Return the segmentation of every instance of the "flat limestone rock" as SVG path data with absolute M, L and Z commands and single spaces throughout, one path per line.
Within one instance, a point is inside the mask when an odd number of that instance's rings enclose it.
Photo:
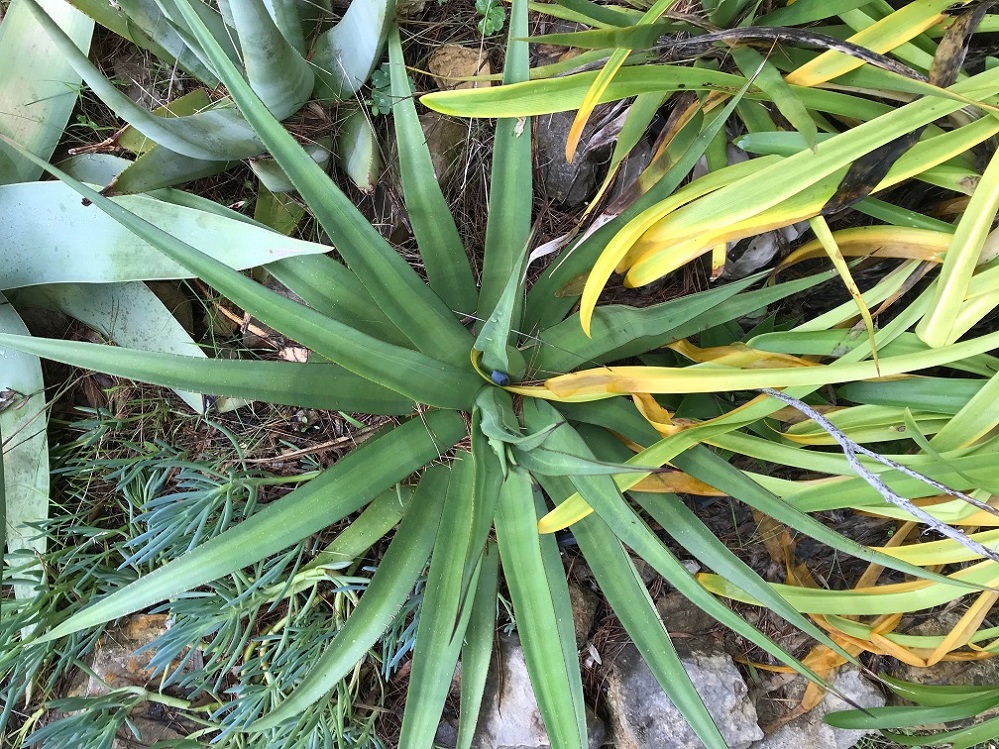
M 607 680 L 607 708 L 611 718 L 614 742 L 617 749 L 699 749 L 704 746 L 660 685 L 633 645 L 628 645 L 615 660 Z M 680 657 L 683 665 L 730 749 L 746 749 L 765 736 L 757 723 L 756 710 L 748 695 L 748 689 L 732 658 L 724 652 L 692 651 Z
M 530 681 L 520 641 L 516 636 L 499 638 L 499 658 L 494 658 L 487 681 L 479 723 L 473 744 L 476 749 L 550 749 L 550 744 Z M 587 724 L 590 749 L 598 749 L 604 741 L 605 729 L 603 722 L 587 707 Z
M 848 730 L 835 728 L 823 722 L 823 717 L 830 712 L 850 709 L 854 707 L 831 693 L 827 693 L 821 703 L 807 713 L 791 721 L 760 742 L 753 744 L 752 749 L 850 749 L 870 732 L 862 730 Z M 862 676 L 859 670 L 853 667 L 842 668 L 833 681 L 835 688 L 858 706 L 865 708 L 880 707 L 885 704 L 885 696 L 880 689 Z

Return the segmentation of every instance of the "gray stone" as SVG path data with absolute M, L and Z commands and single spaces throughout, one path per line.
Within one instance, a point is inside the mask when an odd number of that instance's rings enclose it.
M 716 619 L 689 601 L 687 597 L 677 591 L 671 591 L 657 598 L 655 604 L 658 612 L 679 653 L 683 654 L 691 650 L 705 649 L 705 645 L 721 627 Z
M 999 684 L 999 658 L 991 658 L 975 661 L 943 661 L 928 667 L 919 667 L 901 664 L 891 674 L 897 678 L 920 684 L 933 685 L 978 686 Z M 963 612 L 951 609 L 939 612 L 912 627 L 903 630 L 906 634 L 916 636 L 939 636 L 948 634 L 958 623 Z M 894 704 L 903 704 L 902 700 L 892 695 L 890 701 Z M 989 712 L 994 715 L 999 711 Z
M 487 681 L 482 710 L 473 744 L 478 749 L 549 749 L 550 745 L 526 667 L 523 650 L 517 636 L 499 637 L 499 659 L 494 658 Z M 603 743 L 605 732 L 604 723 L 587 707 L 588 748 L 596 749 Z
M 619 749 L 699 749 L 704 746 L 682 716 L 679 710 L 667 696 L 634 646 L 629 644 L 616 659 L 607 679 L 607 706 L 612 725 L 615 746 Z M 730 749 L 745 749 L 764 736 L 757 723 L 756 711 L 748 696 L 748 689 L 731 657 L 721 652 L 693 651 L 681 657 L 681 662 Z
M 434 746 L 443 749 L 453 749 L 456 747 L 458 738 L 458 730 L 455 722 L 447 721 L 439 725 L 434 738 Z
M 854 708 L 833 693 L 827 693 L 823 700 L 815 708 L 786 724 L 766 738 L 752 745 L 752 749 L 849 749 L 854 746 L 869 732 L 862 730 L 848 730 L 835 728 L 823 722 L 823 717 L 830 712 Z M 886 698 L 879 688 L 863 677 L 857 668 L 849 667 L 841 670 L 833 681 L 833 686 L 857 706 L 866 708 L 883 706 Z
M 397 5 L 397 14 L 403 18 L 410 18 L 418 15 L 425 10 L 426 0 L 398 0 Z
M 118 735 L 112 743 L 111 749 L 138 749 L 142 747 L 150 747 L 160 742 L 183 739 L 184 735 L 165 723 L 151 718 L 140 716 L 132 716 L 131 721 L 138 732 L 137 738 L 128 727 L 124 727 L 118 731 Z
M 420 123 L 426 138 L 426 144 L 431 156 L 431 161 L 439 184 L 446 189 L 453 181 L 467 159 L 468 127 L 453 119 L 432 112 L 420 115 Z
M 595 194 L 601 174 L 603 164 L 607 161 L 611 148 L 604 144 L 590 149 L 588 145 L 608 123 L 604 119 L 610 111 L 605 104 L 595 110 L 583 131 L 579 148 L 571 164 L 565 158 L 565 150 L 568 134 L 575 116 L 575 111 L 547 114 L 536 118 L 536 135 L 535 144 L 538 174 L 544 190 L 544 195 L 567 208 L 583 205 Z

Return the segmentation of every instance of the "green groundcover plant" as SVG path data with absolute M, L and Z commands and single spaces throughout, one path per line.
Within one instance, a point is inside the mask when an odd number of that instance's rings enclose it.
M 278 294 L 50 165 L 44 167 L 142 240 L 260 320 L 315 353 L 310 363 L 220 360 L 2 334 L 0 345 L 62 362 L 189 391 L 395 417 L 394 423 L 308 482 L 165 565 L 72 610 L 45 630 L 24 630 L 24 652 L 166 602 L 196 598 L 202 587 L 252 568 L 355 512 L 349 558 L 364 552 L 402 518 L 358 603 L 316 658 L 279 692 L 245 703 L 225 729 L 253 745 L 272 746 L 310 740 L 313 712 L 395 621 L 421 574 L 426 570 L 400 744 L 407 747 L 431 747 L 456 664 L 462 660 L 460 747 L 470 746 L 494 637 L 499 569 L 509 590 L 532 684 L 553 746 L 562 749 L 587 746 L 583 693 L 566 578 L 553 530 L 567 521 L 604 595 L 658 680 L 707 747 L 721 749 L 725 743 L 689 681 L 628 551 L 640 557 L 697 605 L 777 660 L 821 683 L 820 677 L 741 618 L 691 575 L 649 525 L 648 517 L 730 587 L 720 592 L 762 604 L 847 659 L 852 656 L 803 613 L 849 614 L 857 598 L 814 596 L 798 606 L 741 562 L 669 488 L 678 471 L 840 551 L 916 577 L 922 585 L 910 601 L 867 595 L 864 616 L 880 605 L 925 608 L 994 585 L 997 564 L 991 557 L 967 576 L 944 576 L 919 563 L 850 541 L 808 513 L 835 506 L 886 506 L 883 496 L 852 473 L 857 459 L 806 450 L 771 430 L 764 420 L 786 403 L 758 389 L 785 388 L 798 399 L 825 385 L 950 366 L 974 373 L 978 393 L 991 386 L 997 333 L 930 348 L 906 333 L 915 318 L 903 315 L 877 333 L 878 361 L 867 344 L 823 320 L 821 331 L 757 329 L 757 348 L 734 347 L 716 361 L 683 347 L 697 363 L 690 365 L 661 348 L 709 330 L 721 344 L 739 340 L 732 323 L 830 278 L 825 273 L 754 289 L 757 276 L 652 307 L 605 305 L 586 310 L 586 332 L 567 279 L 526 286 L 532 251 L 531 123 L 526 115 L 501 118 L 496 125 L 488 223 L 481 268 L 474 269 L 435 178 L 407 77 L 397 28 L 388 42 L 401 182 L 426 281 L 386 242 L 277 120 L 206 26 L 197 2 L 174 0 L 177 16 L 259 140 L 294 185 L 346 264 L 321 253 L 283 259 L 266 268 L 305 303 Z M 597 249 L 646 206 L 672 195 L 746 95 L 762 94 L 746 78 L 641 201 L 584 240 Z M 738 470 L 707 445 L 834 475 L 827 484 L 808 486 Z M 528 80 L 527 1 L 511 3 L 504 83 Z M 674 408 L 680 395 L 718 393 L 703 422 L 674 425 L 656 409 Z M 991 447 L 977 442 L 947 479 L 966 491 Z M 335 545 L 304 564 L 309 573 L 334 575 L 346 552 Z M 949 455 L 929 449 L 918 468 L 934 477 L 949 467 Z M 992 73 L 960 90 L 968 96 L 994 90 Z M 946 98 L 940 109 L 915 108 L 928 121 L 964 104 Z M 874 466 L 894 482 L 913 482 L 894 465 Z M 790 354 L 833 357 L 834 363 L 799 365 Z M 857 313 L 852 303 L 832 313 L 847 320 Z M 618 366 L 643 356 L 655 367 Z M 261 573 L 257 587 L 281 582 Z M 917 481 L 912 496 L 929 494 Z M 259 11 L 264 0 L 246 0 Z

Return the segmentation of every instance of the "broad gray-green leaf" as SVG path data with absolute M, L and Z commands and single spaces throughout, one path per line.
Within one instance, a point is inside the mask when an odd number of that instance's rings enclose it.
M 414 493 L 412 486 L 399 485 L 384 492 L 367 506 L 359 515 L 307 564 L 300 568 L 302 572 L 319 568 L 329 565 L 339 565 L 358 558 L 396 526 L 400 520 Z
M 249 165 L 262 184 L 273 193 L 287 193 L 296 190 L 295 186 L 274 158 L 265 155 L 258 158 L 250 159 Z M 309 143 L 302 145 L 314 161 L 324 169 L 328 168 L 334 147 L 333 137 L 320 137 Z
M 318 37 L 314 45 L 311 61 L 315 67 L 316 79 L 315 96 L 320 99 L 341 100 L 353 95 L 366 81 L 381 59 L 389 27 L 395 15 L 395 0 L 354 0 L 338 24 Z
M 0 131 L 33 152 L 48 159 L 60 138 L 76 102 L 80 84 L 80 77 L 40 26 L 24 0 L 15 0 L 9 5 L 0 27 Z M 43 0 L 45 7 L 73 45 L 84 53 L 89 50 L 93 26 L 93 20 L 59 0 Z M 5 151 L 0 159 L 0 184 L 35 180 L 42 174 L 41 169 L 13 152 Z
M 254 206 L 254 219 L 283 235 L 288 236 L 292 235 L 298 228 L 305 216 L 306 210 L 296 196 L 285 193 L 275 193 L 268 189 L 265 185 L 261 184 L 258 189 L 257 196 Z
M 47 307 L 58 310 L 84 323 L 122 347 L 203 359 L 207 356 L 156 295 L 143 282 L 126 282 L 114 284 L 61 284 L 36 287 L 12 294 L 11 299 L 15 304 Z M 177 394 L 196 412 L 203 413 L 205 409 L 203 394 L 177 389 Z M 227 411 L 240 406 L 244 402 L 226 399 L 215 404 L 218 410 Z
M 66 2 L 81 11 L 101 25 L 121 37 L 132 42 L 141 49 L 147 50 L 160 59 L 171 64 L 175 62 L 182 69 L 208 87 L 213 88 L 218 85 L 218 79 L 186 46 L 169 23 L 145 24 L 156 35 L 155 39 L 143 28 L 139 28 L 140 18 L 135 22 L 131 21 L 126 9 L 131 10 L 136 0 L 129 0 L 118 2 L 116 7 L 105 0 L 66 0 Z M 157 15 L 162 16 L 155 4 L 145 0 L 144 12 L 151 5 Z
M 212 107 L 212 99 L 205 88 L 197 88 L 172 100 L 161 106 L 152 109 L 151 113 L 157 116 L 172 118 L 192 115 Z M 120 148 L 130 152 L 136 156 L 141 155 L 155 146 L 155 142 L 133 127 L 129 125 L 113 135 L 113 140 Z
M 188 117 L 174 118 L 156 117 L 140 107 L 116 88 L 87 58 L 37 4 L 37 0 L 23 0 L 31 9 L 39 23 L 58 46 L 59 50 L 97 96 L 120 117 L 158 143 L 174 151 L 197 159 L 235 160 L 258 155 L 266 149 L 234 106 L 223 103 L 213 108 Z
M 40 284 L 73 282 L 102 283 L 123 281 L 185 278 L 193 275 L 180 265 L 164 256 L 95 206 L 82 206 L 79 194 L 66 184 L 51 181 L 0 186 L 0 211 L 5 218 L 5 230 L 0 235 L 0 253 L 6 261 L 0 266 L 0 288 L 8 289 Z M 319 254 L 328 251 L 328 247 L 286 237 L 250 224 L 169 203 L 144 195 L 117 198 L 117 204 L 232 267 L 244 269 L 303 254 Z
M 364 192 L 374 192 L 381 168 L 381 161 L 377 137 L 367 111 L 361 107 L 349 114 L 343 122 L 336 144 L 336 157 L 341 168 L 358 188 Z
M 295 50 L 304 56 L 307 52 L 303 23 L 300 11 L 304 11 L 310 16 L 309 23 L 314 23 L 316 16 L 329 9 L 328 5 L 324 8 L 321 3 L 305 2 L 298 0 L 263 0 L 269 14 L 270 14 L 282 35 Z
M 510 356 L 510 336 L 515 324 L 514 318 L 517 310 L 521 307 L 525 282 L 524 264 L 527 248 L 525 244 L 517 266 L 508 278 L 494 309 L 483 324 L 474 345 L 475 350 L 482 352 L 481 364 L 487 372 L 491 372 L 499 384 L 505 384 L 512 379 L 517 382 L 520 376 L 511 370 L 515 369 Z
M 350 269 L 326 255 L 302 255 L 267 265 L 268 272 L 315 309 L 320 312 L 374 338 L 405 347 L 410 347 L 410 341 L 385 315 Z
M 124 616 L 180 594 L 261 560 L 338 521 L 361 507 L 421 466 L 438 457 L 440 451 L 456 443 L 465 433 L 464 421 L 454 412 L 431 411 L 398 427 L 352 451 L 315 479 L 263 508 L 247 520 L 77 613 L 45 635 L 41 641 L 49 641 Z
M 234 162 L 197 159 L 174 152 L 155 143 L 112 180 L 102 192 L 109 197 L 147 192 L 218 174 L 232 167 Z
M 448 468 L 435 465 L 425 473 L 395 535 L 357 607 L 309 673 L 291 694 L 273 710 L 248 727 L 248 731 L 261 731 L 272 728 L 297 715 L 332 689 L 365 655 L 392 622 L 424 568 L 437 537 L 448 486 Z
M 4 470 L 6 513 L 6 535 L 8 551 L 31 549 L 40 553 L 45 551 L 45 539 L 25 524 L 44 520 L 48 517 L 49 485 L 46 400 L 40 362 L 35 356 L 0 347 L 0 432 L 4 440 L 2 447 Z M 12 305 L 0 293 L 0 333 L 27 336 L 28 332 Z M 19 589 L 18 596 L 30 594 L 29 590 Z
M 185 64 L 189 59 L 199 60 L 211 73 L 211 66 L 206 63 L 202 52 L 197 45 L 192 43 L 189 32 L 178 13 L 174 0 L 118 0 L 120 6 L 130 21 L 129 28 L 141 28 L 166 48 L 179 50 L 178 63 Z M 198 14 L 202 21 L 211 31 L 230 60 L 238 61 L 240 57 L 236 36 L 227 25 L 226 21 L 205 2 L 198 9 Z M 212 80 L 217 81 L 213 75 Z
M 233 21 L 243 54 L 243 65 L 250 85 L 276 118 L 282 120 L 299 110 L 309 100 L 314 84 L 313 70 L 292 43 L 284 36 L 262 0 L 242 0 L 230 5 Z M 282 10 L 286 3 L 278 2 L 277 9 Z M 298 23 L 298 36 L 301 44 L 301 27 Z

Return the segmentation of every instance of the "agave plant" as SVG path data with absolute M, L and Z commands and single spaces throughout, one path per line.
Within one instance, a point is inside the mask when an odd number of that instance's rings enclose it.
M 43 11 L 37 18 L 81 77 L 113 112 L 131 125 L 98 147 L 127 149 L 139 158 L 118 173 L 104 191 L 116 195 L 149 191 L 221 172 L 234 162 L 250 159 L 250 164 L 268 190 L 280 193 L 293 188 L 265 154 L 266 150 L 230 98 L 207 95 L 220 81 L 205 61 L 205 55 L 174 4 L 135 0 L 110 5 L 102 0 L 80 0 L 71 4 L 113 32 L 149 51 L 167 66 L 177 66 L 203 86 L 151 113 L 131 101 L 94 67 Z M 326 107 L 341 100 L 349 103 L 383 56 L 386 31 L 396 9 L 393 0 L 352 3 L 337 25 L 329 25 L 330 3 L 284 0 L 263 5 L 222 2 L 216 11 L 200 1 L 195 7 L 201 19 L 232 63 L 241 67 L 248 81 L 276 118 L 283 121 L 300 113 L 308 103 Z M 308 138 L 312 157 L 324 164 L 337 152 L 345 169 L 362 189 L 371 189 L 371 174 L 377 172 L 374 132 L 362 107 L 348 107 L 340 115 L 342 136 L 334 148 L 329 122 Z
M 498 122 L 481 278 L 478 283 L 436 180 L 407 82 L 398 31 L 389 37 L 395 125 L 406 206 L 420 249 L 425 282 L 375 230 L 285 128 L 240 73 L 190 0 L 175 0 L 176 22 L 200 48 L 202 61 L 224 84 L 244 119 L 305 200 L 347 265 L 319 253 L 283 259 L 266 267 L 305 303 L 279 295 L 53 166 L 44 167 L 138 237 L 265 323 L 314 352 L 319 360 L 304 364 L 206 359 L 4 334 L 0 344 L 38 356 L 184 390 L 397 417 L 392 424 L 304 485 L 184 555 L 68 615 L 32 641 L 49 642 L 177 598 L 245 569 L 357 512 L 350 544 L 336 541 L 279 588 L 288 597 L 321 579 L 344 554 L 359 555 L 403 517 L 356 608 L 306 674 L 224 727 L 270 747 L 309 729 L 309 713 L 386 631 L 428 563 L 400 744 L 431 747 L 457 661 L 462 660 L 460 747 L 470 746 L 482 696 L 495 625 L 499 567 L 509 589 L 531 679 L 553 748 L 576 749 L 587 745 L 581 680 L 564 569 L 552 531 L 569 523 L 598 584 L 658 680 L 708 747 L 726 745 L 685 673 L 628 551 L 639 556 L 697 605 L 778 661 L 823 683 L 821 677 L 739 617 L 690 574 L 644 518 L 651 518 L 703 565 L 846 659 L 854 657 L 734 555 L 673 492 L 701 482 L 845 553 L 922 579 L 957 596 L 991 583 L 987 574 L 965 582 L 846 539 L 789 500 L 798 484 L 738 470 L 706 445 L 794 464 L 818 458 L 759 424 L 786 404 L 758 388 L 784 388 L 798 399 L 829 383 L 896 375 L 935 366 L 984 367 L 982 354 L 999 344 L 999 333 L 927 350 L 904 335 L 913 318 L 902 316 L 878 334 L 879 360 L 849 334 L 813 335 L 807 327 L 767 339 L 805 353 L 839 357 L 822 365 L 758 346 L 697 349 L 683 340 L 703 331 L 721 335 L 733 321 L 830 278 L 824 273 L 751 291 L 755 277 L 645 309 L 612 304 L 570 314 L 574 299 L 553 293 L 573 278 L 563 269 L 526 288 L 531 252 L 531 126 L 524 116 L 505 117 Z M 743 78 L 737 91 L 647 195 L 651 201 L 672 194 L 752 88 Z M 514 0 L 502 91 L 528 84 L 527 2 Z M 723 415 L 697 422 L 673 421 L 679 395 L 717 393 Z M 584 241 L 597 250 L 644 207 L 641 202 Z M 821 465 L 845 481 L 852 464 L 828 454 Z M 654 368 L 618 365 L 637 356 L 668 363 Z M 840 483 L 816 488 L 825 501 L 840 501 Z M 686 366 L 661 348 L 669 343 L 696 363 Z M 829 313 L 836 321 L 854 316 L 852 302 Z M 725 394 L 751 391 L 740 406 Z M 891 277 L 870 294 L 890 293 Z M 676 191 L 684 201 L 701 187 Z M 211 250 L 232 241 L 220 234 Z M 260 13 L 264 0 L 247 0 Z

